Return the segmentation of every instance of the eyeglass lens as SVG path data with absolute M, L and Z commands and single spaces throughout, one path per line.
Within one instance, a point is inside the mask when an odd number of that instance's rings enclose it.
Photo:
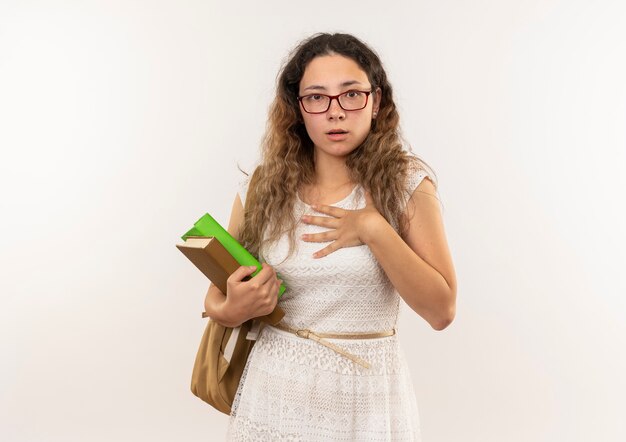
M 364 108 L 367 102 L 367 94 L 360 91 L 348 91 L 338 96 L 339 105 L 345 110 L 358 110 Z M 326 112 L 330 106 L 331 97 L 320 94 L 312 94 L 302 98 L 302 104 L 307 112 Z

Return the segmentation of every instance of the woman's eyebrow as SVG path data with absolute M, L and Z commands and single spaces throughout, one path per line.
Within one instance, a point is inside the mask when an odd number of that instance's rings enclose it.
M 346 87 L 356 85 L 362 85 L 364 84 L 356 80 L 351 80 L 343 82 L 339 86 L 341 87 Z M 328 89 L 324 86 L 318 85 L 312 85 L 305 88 L 304 91 L 313 90 L 324 90 Z
M 363 85 L 362 83 L 356 80 L 351 80 L 342 83 L 341 86 L 344 87 L 355 85 Z

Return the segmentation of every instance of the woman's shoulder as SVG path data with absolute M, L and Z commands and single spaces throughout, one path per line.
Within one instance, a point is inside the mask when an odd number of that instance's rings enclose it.
M 405 187 L 408 194 L 411 195 L 419 186 L 423 180 L 427 177 L 435 184 L 434 174 L 430 171 L 428 166 L 414 154 L 410 154 L 408 159 L 409 159 L 406 177 Z

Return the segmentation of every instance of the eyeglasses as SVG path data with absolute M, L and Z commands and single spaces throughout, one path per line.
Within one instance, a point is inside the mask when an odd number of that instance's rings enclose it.
M 333 99 L 337 99 L 339 106 L 346 111 L 353 111 L 360 110 L 366 107 L 371 91 L 350 90 L 333 96 L 322 94 L 312 94 L 301 96 L 297 98 L 306 112 L 312 114 L 318 114 L 327 112 Z

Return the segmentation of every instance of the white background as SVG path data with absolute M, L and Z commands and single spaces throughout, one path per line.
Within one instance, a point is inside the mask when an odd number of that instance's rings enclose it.
M 208 282 L 174 246 L 194 221 L 207 211 L 226 224 L 240 174 L 237 163 L 248 170 L 255 163 L 278 68 L 296 42 L 316 31 L 352 32 L 373 46 L 381 56 L 395 90 L 404 133 L 414 150 L 437 171 L 447 233 L 458 277 L 458 314 L 452 326 L 438 333 L 405 306 L 399 332 L 411 366 L 425 441 L 625 441 L 626 355 L 625 208 L 626 126 L 626 8 L 622 1 L 544 0 L 459 0 L 316 2 L 275 1 L 240 3 L 191 0 L 45 1 L 2 1 L 0 8 L 0 361 L 0 439 L 7 441 L 222 441 L 228 419 L 190 394 L 191 365 L 206 321 L 199 318 Z

